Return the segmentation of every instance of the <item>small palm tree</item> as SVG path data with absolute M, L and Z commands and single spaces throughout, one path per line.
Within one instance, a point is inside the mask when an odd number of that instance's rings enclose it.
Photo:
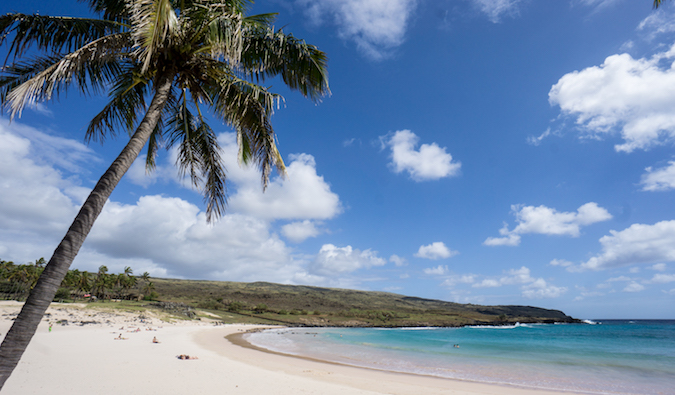
M 0 99 L 13 117 L 20 116 L 26 104 L 49 99 L 73 85 L 86 94 L 110 88 L 110 101 L 88 126 L 87 140 L 103 140 L 125 128 L 131 135 L 129 142 L 95 186 L 45 268 L 44 272 L 0 346 L 0 389 L 14 369 L 35 331 L 43 315 L 110 194 L 144 147 L 148 145 L 147 166 L 152 169 L 158 148 L 177 146 L 179 173 L 188 176 L 204 194 L 207 220 L 211 221 L 222 214 L 226 202 L 225 187 L 226 178 L 215 133 L 204 118 L 202 108 L 207 108 L 237 132 L 240 162 L 256 164 L 261 169 L 263 189 L 274 167 L 283 175 L 286 168 L 277 149 L 270 116 L 281 98 L 259 84 L 277 76 L 289 87 L 316 101 L 329 92 L 327 81 L 326 55 L 315 47 L 271 27 L 273 14 L 245 16 L 251 0 L 84 0 L 101 18 L 69 18 L 11 13 L 0 17 L 0 45 L 8 37 L 13 37 L 8 55 L 15 62 L 3 68 L 0 77 Z M 24 61 L 20 60 L 33 46 L 46 55 Z

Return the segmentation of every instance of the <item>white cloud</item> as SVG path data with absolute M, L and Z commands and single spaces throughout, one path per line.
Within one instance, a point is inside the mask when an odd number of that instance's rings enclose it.
M 524 266 L 519 269 L 510 269 L 504 276 L 497 278 L 488 278 L 473 284 L 475 288 L 499 287 L 506 285 L 521 285 L 522 296 L 529 299 L 554 298 L 559 297 L 567 291 L 567 287 L 558 287 L 548 283 L 542 278 L 536 278 L 532 277 L 529 268 Z
M 554 259 L 549 262 L 549 263 L 551 266 L 555 266 L 568 267 L 573 265 L 573 263 L 569 261 L 556 259 Z
M 430 268 L 426 268 L 422 271 L 428 275 L 443 275 L 449 272 L 448 266 L 446 265 L 438 265 L 440 266 Z
M 642 191 L 664 191 L 672 189 L 675 189 L 675 161 L 669 161 L 667 166 L 654 170 L 650 167 L 645 168 L 646 172 L 642 177 L 641 183 L 643 186 Z
M 473 284 L 476 280 L 476 275 L 470 274 L 466 274 L 464 275 L 453 275 L 446 279 L 444 281 L 441 285 L 447 287 L 452 287 L 459 283 L 464 284 Z
M 549 284 L 542 278 L 539 278 L 529 284 L 522 287 L 522 294 L 525 298 L 532 299 L 557 298 L 563 295 L 567 291 L 567 287 L 559 287 Z
M 622 282 L 631 281 L 631 278 L 630 278 L 626 276 L 621 276 L 617 277 L 614 277 L 607 280 L 605 281 L 609 283 L 614 282 Z
M 543 132 L 540 136 L 536 137 L 532 136 L 528 136 L 527 140 L 528 144 L 536 146 L 539 146 L 543 140 L 544 139 L 550 135 L 551 135 L 551 128 L 547 128 L 547 130 Z
M 655 274 L 651 280 L 650 279 L 650 283 L 666 283 L 675 282 L 675 274 Z
M 395 264 L 396 267 L 408 266 L 408 263 L 406 259 L 395 254 L 394 254 L 390 256 L 389 261 Z
M 374 60 L 380 60 L 389 56 L 392 50 L 403 43 L 409 20 L 417 5 L 417 0 L 296 0 L 296 3 L 305 9 L 305 13 L 312 22 L 317 25 L 324 23 L 324 16 L 328 15 L 337 26 L 340 36 L 344 39 L 353 41 L 362 53 Z
M 413 255 L 417 257 L 435 260 L 445 258 L 449 258 L 458 254 L 460 252 L 451 250 L 442 242 L 433 242 L 432 244 L 420 246 L 417 253 Z
M 667 266 L 666 265 L 665 263 L 658 263 L 651 266 L 650 269 L 657 271 L 665 271 Z
M 625 292 L 639 292 L 644 290 L 645 288 L 644 286 L 638 283 L 634 282 L 633 282 L 629 284 L 622 290 Z
M 670 295 L 675 295 L 675 288 L 674 288 L 670 290 L 662 290 L 663 293 Z
M 619 131 L 625 143 L 615 146 L 616 151 L 631 152 L 636 149 L 646 149 L 672 141 L 675 136 L 675 69 L 671 60 L 675 55 L 675 46 L 668 51 L 655 54 L 650 58 L 633 59 L 629 54 L 611 55 L 602 64 L 566 74 L 552 87 L 549 93 L 550 104 L 560 106 L 562 113 L 575 118 L 578 126 L 590 136 L 596 138 Z
M 261 197 L 252 194 L 254 203 L 264 202 L 271 207 L 280 207 L 276 214 L 249 212 L 251 207 L 241 204 L 238 211 L 230 209 L 220 220 L 211 225 L 206 223 L 203 211 L 196 205 L 182 198 L 153 195 L 141 196 L 133 203 L 108 201 L 72 266 L 84 270 L 96 270 L 99 265 L 107 265 L 112 272 L 121 271 L 127 265 L 140 272 L 148 271 L 152 276 L 202 278 L 241 281 L 271 281 L 283 283 L 325 284 L 356 287 L 364 279 L 334 275 L 327 277 L 309 271 L 317 267 L 314 261 L 330 261 L 322 250 L 317 258 L 295 254 L 274 231 L 273 222 L 278 218 L 299 218 L 293 226 L 280 229 L 287 237 L 297 240 L 312 234 L 313 219 L 327 218 L 337 214 L 340 200 L 317 175 L 311 157 L 299 155 L 289 165 L 289 180 L 273 180 L 271 188 L 273 194 Z M 3 122 L 0 126 L 0 251 L 3 258 L 21 262 L 30 261 L 42 256 L 48 258 L 64 234 L 90 189 L 79 185 L 80 175 L 90 179 L 90 165 L 102 161 L 89 148 L 73 140 L 51 136 L 16 122 L 9 125 Z M 259 174 L 251 169 L 239 167 L 228 143 L 232 135 L 223 135 L 224 159 L 234 197 L 255 188 L 261 196 Z M 385 264 L 374 252 L 354 250 L 351 256 L 364 267 Z M 319 202 L 294 201 L 293 196 L 303 190 Z
M 53 112 L 42 103 L 33 103 L 35 104 L 29 107 L 29 108 L 42 115 L 47 116 L 51 118 L 53 118 Z
M 491 246 L 518 246 L 521 241 L 521 236 L 512 232 L 508 231 L 508 224 L 505 223 L 503 227 L 498 232 L 504 237 L 488 237 L 483 243 L 484 245 Z
M 592 7 L 599 9 L 603 8 L 616 3 L 618 1 L 616 0 L 577 0 L 577 2 L 585 6 Z
M 488 16 L 488 19 L 494 23 L 497 23 L 501 20 L 502 16 L 514 16 L 518 14 L 518 5 L 524 1 L 522 0 L 471 0 L 476 7 L 482 12 Z
M 656 262 L 670 262 L 675 261 L 675 220 L 659 222 L 653 225 L 635 224 L 622 231 L 610 231 L 611 235 L 604 236 L 599 240 L 602 246 L 602 253 L 592 258 L 575 269 L 584 270 L 598 270 L 610 268 L 630 266 L 636 264 L 652 264 Z
M 377 256 L 377 252 L 368 249 L 363 251 L 354 249 L 350 246 L 342 247 L 338 247 L 332 244 L 324 244 L 309 267 L 309 273 L 322 276 L 331 276 L 350 273 L 363 268 L 370 268 L 376 266 L 383 266 L 387 261 Z
M 502 245 L 517 246 L 520 242 L 520 235 L 530 233 L 552 235 L 565 235 L 577 238 L 580 234 L 580 227 L 611 219 L 612 217 L 606 209 L 599 207 L 594 201 L 580 206 L 576 212 L 560 212 L 542 205 L 537 207 L 529 206 L 513 205 L 511 208 L 516 217 L 518 225 L 509 232 L 507 223 L 499 232 L 504 237 L 496 238 L 490 237 L 484 241 L 483 245 L 494 246 Z
M 446 152 L 446 148 L 439 147 L 436 143 L 428 144 L 422 144 L 418 150 L 415 150 L 420 138 L 409 130 L 401 130 L 396 132 L 392 135 L 382 136 L 380 138 L 384 146 L 389 146 L 391 149 L 391 155 L 392 161 L 390 164 L 395 173 L 408 172 L 413 180 L 418 181 L 436 180 L 441 178 L 454 176 L 458 175 L 461 167 L 461 163 L 452 161 L 452 156 Z
M 670 33 L 675 31 L 675 22 L 672 9 L 669 11 L 663 7 L 659 10 L 651 13 L 643 20 L 639 23 L 637 30 L 646 32 L 650 40 L 661 34 Z
M 295 243 L 299 243 L 311 237 L 315 237 L 322 233 L 321 230 L 317 229 L 315 225 L 316 224 L 309 220 L 305 220 L 301 222 L 295 222 L 288 224 L 282 226 L 281 231 L 284 236 L 289 240 Z
M 0 245 L 5 244 L 9 254 L 18 247 L 17 240 L 8 234 L 14 231 L 21 232 L 27 236 L 30 232 L 57 237 L 63 235 L 77 212 L 78 206 L 88 192 L 80 186 L 77 177 L 70 176 L 70 171 L 82 171 L 81 164 L 98 160 L 86 146 L 73 141 L 52 136 L 15 122 L 10 125 L 2 121 L 0 127 L 0 231 L 9 233 L 0 239 Z M 65 171 L 68 177 L 63 177 Z
M 228 179 L 236 185 L 236 192 L 229 198 L 228 209 L 232 212 L 241 213 L 268 220 L 282 219 L 297 220 L 323 220 L 332 218 L 341 213 L 342 208 L 338 195 L 331 191 L 330 186 L 316 171 L 316 165 L 314 157 L 308 154 L 289 155 L 291 162 L 287 167 L 287 177 L 284 179 L 278 176 L 271 179 L 265 192 L 261 191 L 260 174 L 254 167 L 241 167 L 237 162 L 237 149 L 236 138 L 234 134 L 221 134 L 219 139 L 223 152 L 222 156 L 228 172 Z

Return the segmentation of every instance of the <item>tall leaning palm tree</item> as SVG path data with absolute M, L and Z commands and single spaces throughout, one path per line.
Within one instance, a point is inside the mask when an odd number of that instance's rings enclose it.
M 0 17 L 0 43 L 10 36 L 8 59 L 13 62 L 2 69 L 0 77 L 0 99 L 12 118 L 19 116 L 27 104 L 47 100 L 73 86 L 85 94 L 109 89 L 109 102 L 90 123 L 86 135 L 87 140 L 103 140 L 125 129 L 131 136 L 128 143 L 96 185 L 53 255 L 0 348 L 0 389 L 12 372 L 32 337 L 44 313 L 110 194 L 146 144 L 147 166 L 152 169 L 158 148 L 176 146 L 178 151 L 177 167 L 203 192 L 208 222 L 222 215 L 226 203 L 225 176 L 216 135 L 203 116 L 205 107 L 237 132 L 240 162 L 254 164 L 261 170 L 263 189 L 274 167 L 282 176 L 286 168 L 277 149 L 270 116 L 281 98 L 261 85 L 270 78 L 279 78 L 290 88 L 315 101 L 329 93 L 325 54 L 315 47 L 272 27 L 274 14 L 246 16 L 252 0 L 81 0 L 88 2 L 98 19 L 56 17 L 15 13 Z M 44 55 L 24 60 L 28 52 L 37 50 Z

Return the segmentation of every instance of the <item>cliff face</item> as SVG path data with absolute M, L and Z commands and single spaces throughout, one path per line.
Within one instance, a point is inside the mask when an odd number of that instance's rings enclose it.
M 242 283 L 186 280 L 152 279 L 162 301 L 183 303 L 190 306 L 211 311 L 234 320 L 244 317 L 262 322 L 308 326 L 364 326 L 391 327 L 489 325 L 505 325 L 517 323 L 530 323 L 579 322 L 560 311 L 528 306 L 487 306 L 457 303 L 413 297 L 390 293 L 264 283 Z

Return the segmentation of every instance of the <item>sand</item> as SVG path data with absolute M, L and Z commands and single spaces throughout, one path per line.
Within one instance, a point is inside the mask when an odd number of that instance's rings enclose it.
M 441 394 L 466 395 L 551 395 L 560 393 L 370 370 L 275 354 L 237 345 L 225 338 L 256 328 L 248 325 L 219 325 L 211 320 L 165 322 L 146 314 L 142 323 L 138 313 L 114 314 L 83 309 L 79 305 L 54 303 L 50 308 L 19 364 L 0 393 L 10 395 L 95 393 L 101 395 L 136 394 L 230 394 L 255 395 L 262 394 L 295 395 L 309 394 L 338 395 L 350 394 L 361 395 L 392 394 L 396 395 Z M 15 302 L 0 302 L 0 334 L 4 337 L 21 305 Z M 182 354 L 197 356 L 197 360 L 179 360 L 176 356 Z M 55 322 L 68 320 L 66 326 Z M 120 334 L 127 340 L 115 340 Z M 152 342 L 154 336 L 159 340 L 158 344 Z

